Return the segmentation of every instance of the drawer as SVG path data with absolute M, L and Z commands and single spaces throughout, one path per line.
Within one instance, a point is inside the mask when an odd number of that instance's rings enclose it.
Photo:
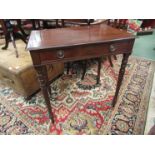
M 105 54 L 108 53 L 108 46 L 107 44 L 103 46 L 96 45 L 86 46 L 82 46 L 78 47 L 80 46 L 70 48 L 60 49 L 49 51 L 40 52 L 40 56 L 41 62 L 48 61 L 69 61 L 80 60 L 90 58 L 94 58 Z
M 113 54 L 117 54 L 130 53 L 132 51 L 133 45 L 133 41 L 124 41 L 122 42 L 118 42 L 110 43 L 108 49 L 109 47 L 109 53 Z
M 132 48 L 132 42 L 130 41 L 125 41 L 121 42 L 116 42 L 100 44 L 88 45 L 72 47 L 52 50 L 51 51 L 45 50 L 47 51 L 40 52 L 40 58 L 41 62 L 52 61 L 70 61 L 86 59 L 99 57 L 101 56 L 113 54 L 119 54 L 129 52 L 131 52 Z

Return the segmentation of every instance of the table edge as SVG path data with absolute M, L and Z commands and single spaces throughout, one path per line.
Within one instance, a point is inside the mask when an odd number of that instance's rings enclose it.
M 35 51 L 49 49 L 50 50 L 63 48 L 81 46 L 92 45 L 99 44 L 110 43 L 119 41 L 134 40 L 136 39 L 136 36 L 130 36 L 132 37 L 124 38 L 112 39 L 108 40 L 100 41 L 93 42 L 83 43 L 74 44 L 70 45 L 53 46 L 39 47 L 41 48 L 37 47 L 27 47 L 26 49 L 30 51 Z

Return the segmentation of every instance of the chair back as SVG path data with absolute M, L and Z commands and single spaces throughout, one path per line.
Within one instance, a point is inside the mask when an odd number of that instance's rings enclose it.
M 127 29 L 127 19 L 108 19 L 108 20 L 107 24 L 113 27 L 121 29 Z
M 91 24 L 89 23 L 91 23 L 95 20 L 91 19 L 61 19 L 62 25 L 62 27 L 73 26 L 86 26 Z

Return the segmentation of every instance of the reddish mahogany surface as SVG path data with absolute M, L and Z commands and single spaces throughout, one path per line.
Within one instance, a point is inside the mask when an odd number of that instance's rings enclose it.
M 130 34 L 125 31 L 113 28 L 104 24 L 100 24 L 102 25 L 95 25 L 79 27 L 75 27 L 56 29 L 46 30 L 32 31 L 31 34 L 28 45 L 28 50 L 35 50 L 46 49 L 51 48 L 49 49 L 64 47 L 68 47 L 78 45 L 91 44 L 108 42 L 113 41 L 122 40 L 131 39 L 135 38 Z

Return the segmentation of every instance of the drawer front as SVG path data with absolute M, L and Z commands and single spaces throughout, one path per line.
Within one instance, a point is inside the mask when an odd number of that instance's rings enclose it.
M 122 41 L 124 42 L 120 42 L 110 43 L 109 46 L 109 53 L 112 54 L 119 54 L 128 53 L 132 51 L 133 45 L 134 42 L 132 41 Z
M 70 61 L 86 59 L 98 57 L 106 55 L 117 54 L 125 53 L 127 52 L 131 52 L 133 44 L 131 41 L 125 41 L 121 42 L 113 43 L 99 44 L 83 46 L 79 46 L 67 48 L 54 50 L 50 51 L 46 50 L 47 51 L 40 52 L 40 56 L 41 62 L 52 61 Z
M 48 61 L 69 61 L 80 60 L 89 58 L 93 58 L 103 55 L 103 53 L 108 53 L 108 45 L 103 46 L 99 46 L 95 45 L 93 46 L 89 46 L 77 47 L 79 46 L 75 47 L 62 49 L 60 49 L 49 51 L 40 52 L 40 56 L 41 62 Z

